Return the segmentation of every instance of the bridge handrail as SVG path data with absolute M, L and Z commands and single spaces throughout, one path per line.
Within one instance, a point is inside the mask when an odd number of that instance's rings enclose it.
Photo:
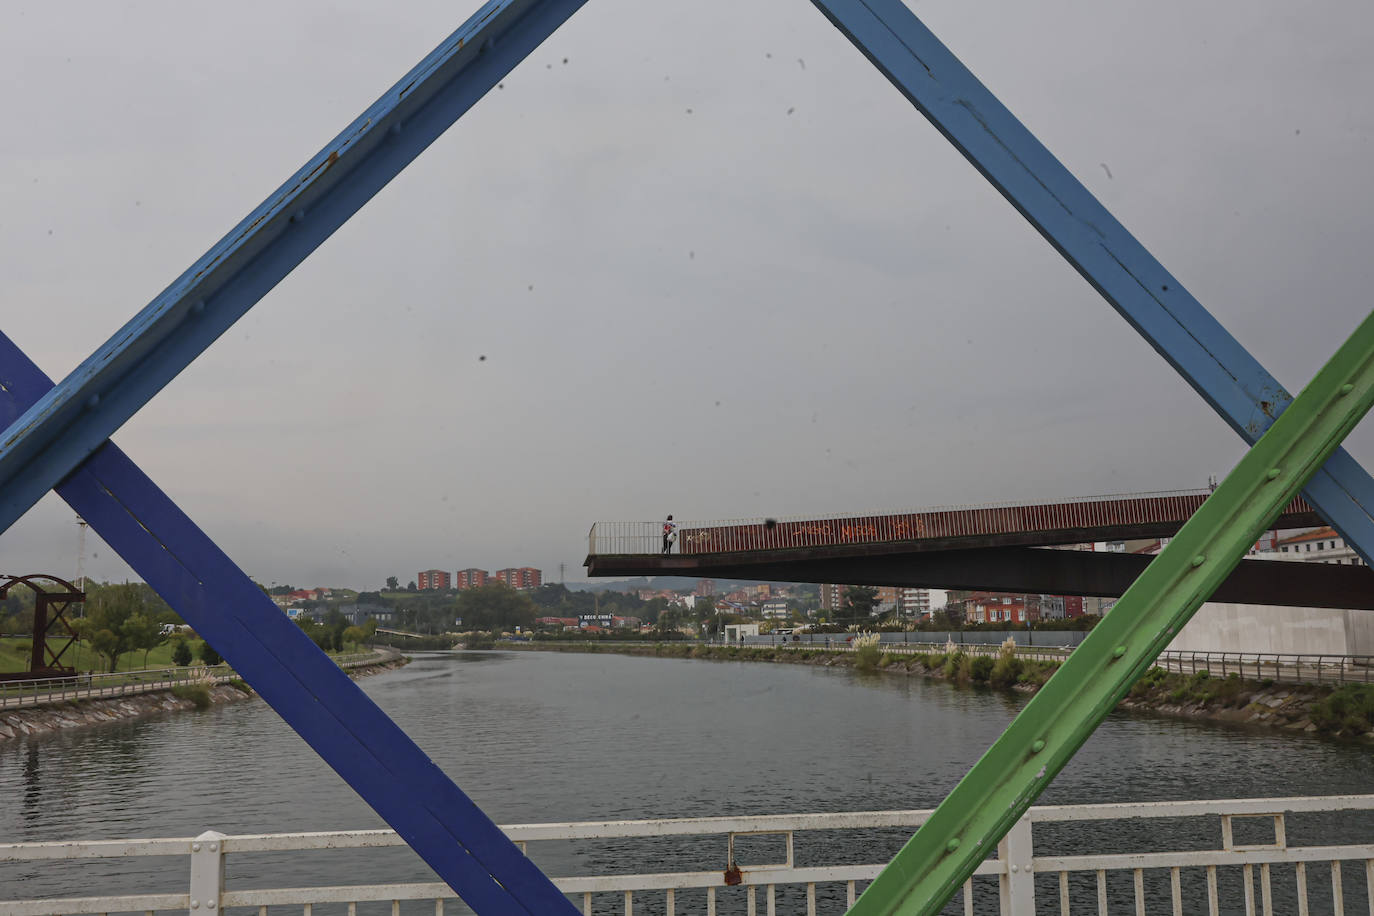
M 184 684 L 199 683 L 218 683 L 234 676 L 228 665 L 223 663 L 213 666 L 186 666 L 107 673 L 85 673 L 59 678 L 0 680 L 0 709 L 42 705 L 74 699 L 109 698 L 157 691 Z
M 678 538 L 687 538 L 694 532 L 700 533 L 728 531 L 733 532 L 845 521 L 859 522 L 880 529 L 892 526 L 893 531 L 877 530 L 871 536 L 856 538 L 865 542 L 910 540 L 914 535 L 895 530 L 907 524 L 902 519 L 954 513 L 1045 509 L 1052 516 L 1056 507 L 1177 498 L 1205 499 L 1211 490 L 1201 489 L 1152 491 L 1072 497 L 1041 501 L 1022 500 L 973 504 L 959 504 L 923 507 L 906 510 L 885 509 L 871 512 L 847 512 L 769 517 L 760 516 L 704 520 L 678 520 Z M 655 554 L 662 551 L 662 520 L 654 521 L 598 521 L 591 526 L 588 537 L 588 556 Z M 766 546 L 813 546 L 805 536 L 792 534 L 802 542 L 786 545 L 771 544 Z M 674 552 L 702 552 L 688 550 L 685 540 L 673 548 Z M 836 541 L 827 534 L 816 543 L 849 543 L 845 540 Z M 755 549 L 764 545 L 756 544 L 742 549 Z M 1014 526 L 1019 519 L 1004 520 Z
M 1220 868 L 1243 870 L 1248 877 L 1256 864 L 1266 901 L 1280 876 L 1268 866 L 1284 862 L 1295 869 L 1296 890 L 1306 904 L 1306 863 L 1330 862 L 1338 889 L 1340 862 L 1374 861 L 1374 842 L 1300 846 L 1289 843 L 1285 819 L 1292 814 L 1316 815 L 1374 811 L 1374 794 L 1338 796 L 1169 801 L 1032 807 L 994 857 L 984 861 L 964 888 L 966 910 L 977 899 L 995 908 L 1000 893 L 1009 893 L 1011 913 L 1034 912 L 1035 884 L 1030 875 L 1059 873 L 1060 901 L 1066 904 L 1071 878 L 1081 896 L 1089 896 L 1094 878 L 1101 889 L 1109 872 L 1128 872 L 1134 879 L 1137 911 L 1145 906 L 1143 874 L 1146 869 L 1167 870 L 1178 902 L 1180 869 L 1204 869 L 1211 894 Z M 795 840 L 808 832 L 918 827 L 931 813 L 930 809 L 591 821 L 506 825 L 500 829 L 523 847 L 530 842 L 709 836 L 722 838 L 721 862 L 739 864 L 739 889 L 729 890 L 720 870 L 566 876 L 553 879 L 561 891 L 582 899 L 583 913 L 594 913 L 593 903 L 610 903 L 601 912 L 629 911 L 635 893 L 658 892 L 671 904 L 678 892 L 704 891 L 712 908 L 718 893 L 747 895 L 751 911 L 761 888 L 771 910 L 777 888 L 804 884 L 809 915 L 816 913 L 816 885 L 840 884 L 851 905 L 861 882 L 873 879 L 886 863 L 798 865 Z M 232 890 L 224 882 L 224 857 L 232 854 L 357 849 L 406 845 L 392 830 L 341 831 L 231 835 L 209 832 L 193 837 L 0 844 L 0 863 L 152 856 L 187 856 L 190 860 L 189 893 L 0 900 L 0 916 L 38 916 L 45 913 L 79 914 L 166 909 L 215 911 L 230 907 L 454 899 L 450 889 L 438 882 Z M 1036 854 L 1034 826 L 1050 823 L 1217 817 L 1219 844 L 1213 848 L 1113 851 L 1079 855 Z M 762 864 L 738 863 L 734 856 L 736 837 L 776 834 L 785 841 L 785 859 Z M 1274 843 L 1236 843 L 1232 827 L 1236 818 L 1262 819 L 1271 825 Z M 1200 899 L 1189 911 L 1202 911 Z
M 875 517 L 920 513 L 963 511 L 1030 507 L 1044 505 L 1079 504 L 1138 499 L 1151 499 L 1177 497 L 1208 496 L 1211 491 L 1207 488 L 1157 491 L 1144 491 L 1035 500 L 1023 499 L 982 503 L 951 504 L 894 509 L 890 507 L 879 510 L 854 512 L 850 511 L 771 517 L 777 522 L 835 521 L 852 518 Z M 767 521 L 767 516 L 709 520 L 687 520 L 680 522 L 680 527 L 692 527 L 759 524 Z M 661 520 L 650 523 L 661 525 Z

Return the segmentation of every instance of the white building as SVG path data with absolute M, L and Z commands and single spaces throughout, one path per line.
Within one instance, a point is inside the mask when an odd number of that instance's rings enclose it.
M 787 600 L 782 598 L 773 598 L 763 602 L 761 609 L 761 614 L 766 619 L 775 619 L 786 620 L 790 618 L 790 612 L 787 605 Z
M 1354 655 L 1374 655 L 1374 612 L 1361 610 L 1238 604 L 1211 602 L 1205 603 L 1168 647 L 1175 650 Z M 1363 561 L 1331 527 L 1266 533 L 1249 553 L 1248 559 L 1363 566 Z
M 759 623 L 731 623 L 724 626 L 724 637 L 727 644 L 740 644 L 745 636 L 758 636 L 760 627 Z

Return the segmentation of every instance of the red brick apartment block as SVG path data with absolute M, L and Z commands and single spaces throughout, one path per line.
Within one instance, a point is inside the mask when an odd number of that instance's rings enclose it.
M 419 590 L 439 590 L 451 588 L 451 577 L 447 571 L 432 569 L 417 573 L 417 586 Z
M 457 573 L 457 588 L 461 590 L 478 587 L 485 585 L 488 579 L 488 573 L 484 570 L 475 568 L 463 569 Z

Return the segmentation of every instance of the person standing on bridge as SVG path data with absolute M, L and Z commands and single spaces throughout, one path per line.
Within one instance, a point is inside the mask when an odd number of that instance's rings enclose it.
M 675 530 L 677 526 L 673 520 L 673 516 L 670 513 L 663 524 L 663 547 L 662 552 L 665 556 L 669 554 L 675 537 Z

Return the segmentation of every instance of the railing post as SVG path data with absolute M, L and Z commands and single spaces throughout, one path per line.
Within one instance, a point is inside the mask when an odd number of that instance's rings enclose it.
M 1003 869 L 999 876 L 1000 916 L 1035 916 L 1035 886 L 1033 868 L 1032 822 L 1029 814 L 1024 814 L 1010 829 L 998 844 L 998 857 Z
M 223 834 L 213 831 L 205 831 L 191 842 L 191 855 L 189 916 L 213 916 L 219 912 L 223 893 L 224 875 Z

